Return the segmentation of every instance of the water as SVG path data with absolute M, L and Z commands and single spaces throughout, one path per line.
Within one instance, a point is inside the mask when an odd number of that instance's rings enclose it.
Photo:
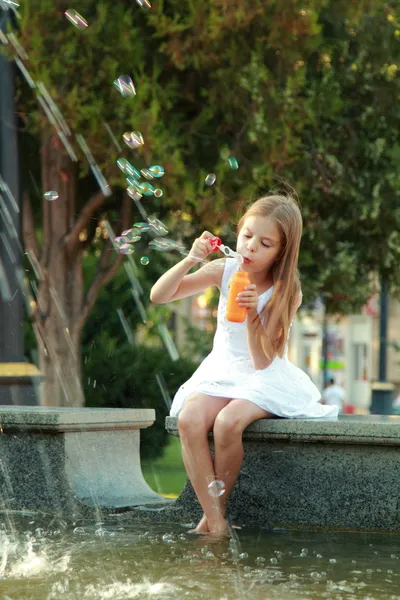
M 234 531 L 234 538 L 212 542 L 207 536 L 192 536 L 187 533 L 188 525 L 139 525 L 128 522 L 124 516 L 100 523 L 76 523 L 72 525 L 27 515 L 23 517 L 6 515 L 1 517 L 0 540 L 0 600 L 90 600 L 171 599 L 189 598 L 193 600 L 233 600 L 247 598 L 254 600 L 331 599 L 400 600 L 400 536 L 383 534 L 329 533 L 296 531 L 263 531 L 246 528 Z

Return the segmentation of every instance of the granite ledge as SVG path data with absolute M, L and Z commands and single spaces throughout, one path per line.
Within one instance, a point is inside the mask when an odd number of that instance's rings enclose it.
M 277 442 L 281 441 L 314 443 L 318 442 L 331 443 L 343 443 L 365 445 L 389 445 L 400 446 L 400 416 L 372 415 L 341 415 L 336 419 L 265 419 L 257 421 L 249 426 L 243 434 L 243 441 L 254 441 Z M 166 428 L 169 433 L 175 436 L 179 436 L 176 417 L 166 417 Z
M 150 427 L 155 421 L 155 409 L 92 408 L 81 408 L 34 406 L 0 406 L 0 430 L 7 432 L 15 431 L 48 432 L 58 433 L 69 432 L 124 430 L 140 429 Z

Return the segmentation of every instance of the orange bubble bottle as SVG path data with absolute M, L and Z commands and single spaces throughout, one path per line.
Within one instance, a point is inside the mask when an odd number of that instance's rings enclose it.
M 247 308 L 239 305 L 236 299 L 237 295 L 244 290 L 245 287 L 251 283 L 247 272 L 243 271 L 237 271 L 233 276 L 230 283 L 228 297 L 226 314 L 226 318 L 228 321 L 240 323 L 245 321 L 247 313 Z

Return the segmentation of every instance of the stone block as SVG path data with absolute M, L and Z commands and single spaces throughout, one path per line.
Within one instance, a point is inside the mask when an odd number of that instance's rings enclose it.
M 151 409 L 64 408 L 48 407 L 7 406 L 0 408 L 0 509 L 18 511 L 30 510 L 76 518 L 81 516 L 130 508 L 139 505 L 165 505 L 170 502 L 152 490 L 143 479 L 140 461 L 140 429 L 151 426 L 155 419 L 155 411 Z

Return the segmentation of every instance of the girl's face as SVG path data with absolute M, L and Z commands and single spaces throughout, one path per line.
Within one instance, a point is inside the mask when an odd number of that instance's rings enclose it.
M 278 257 L 281 246 L 280 234 L 275 222 L 268 217 L 254 216 L 249 216 L 245 220 L 238 237 L 237 242 L 237 251 L 245 258 L 243 266 L 244 270 L 254 272 L 269 269 L 274 263 Z

